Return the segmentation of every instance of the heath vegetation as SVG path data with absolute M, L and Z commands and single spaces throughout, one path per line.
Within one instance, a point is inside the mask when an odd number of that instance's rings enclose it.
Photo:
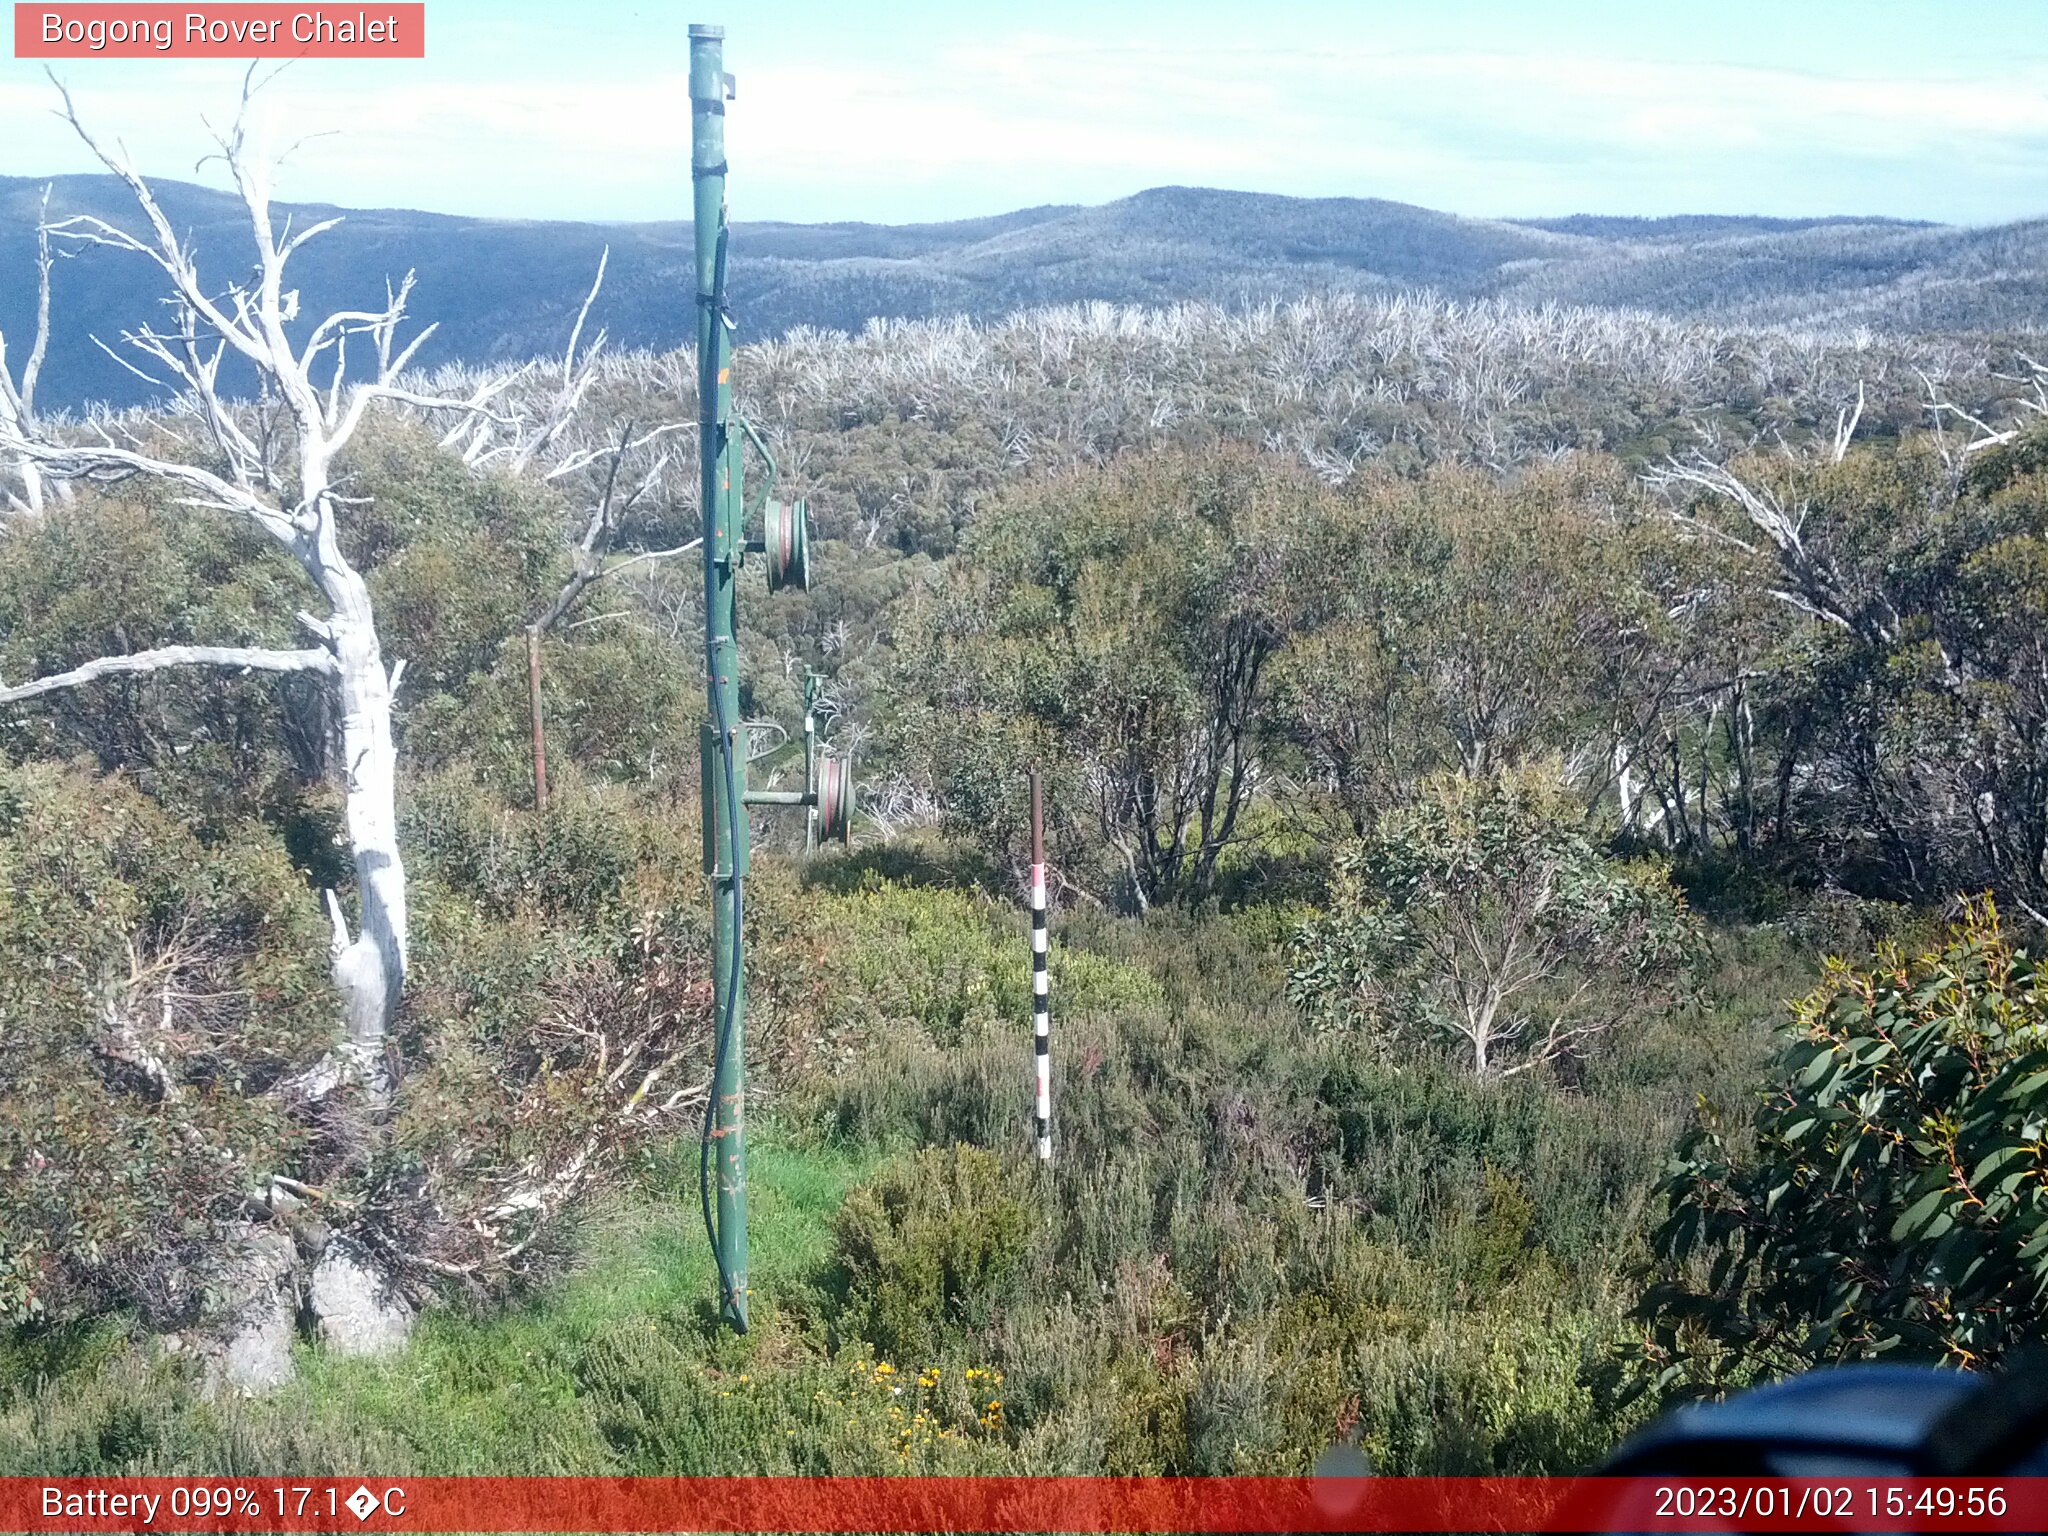
M 1347 1437 L 1387 1472 L 1543 1472 L 1583 1467 L 1667 1398 L 1866 1354 L 1987 1366 L 2042 1335 L 2039 1148 L 2048 1051 L 2037 973 L 2048 874 L 2048 380 L 2017 337 L 1736 329 L 1603 309 L 1355 293 L 1239 307 L 1085 307 L 787 335 L 740 349 L 743 405 L 816 515 L 818 583 L 741 603 L 756 782 L 789 781 L 807 668 L 823 673 L 827 741 L 856 753 L 865 809 L 851 851 L 805 859 L 766 823 L 750 886 L 756 1326 L 742 1339 L 716 1325 L 695 1185 L 709 1008 L 695 741 L 702 663 L 690 358 L 607 348 L 600 289 L 564 355 L 526 370 L 404 371 L 403 292 L 365 325 L 385 366 L 311 389 L 318 322 L 283 318 L 277 281 L 210 298 L 169 225 L 138 240 L 190 315 L 206 300 L 274 390 L 235 398 L 170 331 L 151 340 L 188 387 L 148 411 L 39 412 L 25 337 L 0 370 L 0 1244 L 0 1471 L 1295 1472 Z M 1046 773 L 1053 864 L 1056 1162 L 1031 1158 L 1023 776 Z

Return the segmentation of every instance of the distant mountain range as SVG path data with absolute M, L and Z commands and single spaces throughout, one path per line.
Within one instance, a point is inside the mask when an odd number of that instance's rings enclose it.
M 732 234 L 732 292 L 743 340 L 806 326 L 856 330 L 871 317 L 992 316 L 1027 306 L 1095 299 L 1152 304 L 1197 298 L 1232 303 L 1311 291 L 1429 289 L 1449 297 L 1630 307 L 1727 323 L 1862 326 L 1881 331 L 2048 331 L 2048 219 L 1979 229 L 1875 219 L 1776 219 L 1698 216 L 1644 220 L 1588 216 L 1510 221 L 1471 219 L 1380 199 L 1307 199 L 1169 186 L 1097 207 L 1045 206 L 988 218 L 919 225 L 739 223 Z M 276 210 L 299 224 L 340 214 L 346 222 L 308 245 L 293 262 L 305 316 L 378 298 L 385 280 L 417 268 L 414 314 L 441 324 L 419 361 L 507 361 L 560 350 L 603 248 L 612 256 L 596 319 L 620 346 L 669 347 L 690 327 L 691 253 L 688 223 L 603 224 L 475 219 L 400 210 L 291 205 Z M 153 392 L 91 343 L 160 313 L 156 272 L 139 256 L 91 248 L 58 265 L 45 406 L 135 402 Z M 32 315 L 34 231 L 44 180 L 0 177 L 0 323 L 17 358 Z M 228 193 L 163 181 L 155 188 L 169 219 L 194 237 L 204 271 L 222 283 L 254 262 L 243 212 Z M 132 226 L 135 211 L 122 185 L 110 176 L 55 177 L 51 216 L 92 213 Z

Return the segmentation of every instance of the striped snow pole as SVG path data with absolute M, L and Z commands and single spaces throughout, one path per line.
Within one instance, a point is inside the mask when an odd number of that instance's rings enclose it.
M 1034 1056 L 1036 1089 L 1035 1116 L 1038 1157 L 1049 1163 L 1052 1154 L 1047 896 L 1046 867 L 1044 849 L 1042 784 L 1037 769 L 1030 770 L 1030 806 L 1031 840 L 1030 893 L 1034 1027 Z

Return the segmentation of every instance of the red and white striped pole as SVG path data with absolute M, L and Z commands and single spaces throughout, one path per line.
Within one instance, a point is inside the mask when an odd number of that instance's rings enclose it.
M 1052 1154 L 1047 896 L 1042 787 L 1039 771 L 1034 767 L 1029 773 L 1031 846 L 1030 885 L 1035 1077 L 1036 1087 L 1035 1115 L 1038 1157 L 1048 1163 Z

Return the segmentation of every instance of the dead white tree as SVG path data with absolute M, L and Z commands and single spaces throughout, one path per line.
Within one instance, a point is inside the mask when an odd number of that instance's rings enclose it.
M 53 257 L 48 212 L 51 188 L 46 185 L 42 198 L 37 231 L 37 306 L 33 335 L 18 378 L 10 372 L 4 336 L 0 336 L 0 431 L 31 435 L 36 431 L 35 394 L 49 339 Z M 34 515 L 42 512 L 45 495 L 44 475 L 34 459 L 24 456 L 10 456 L 9 466 L 18 484 L 0 487 L 5 492 L 4 510 L 15 515 Z
M 679 462 L 671 439 L 696 427 L 692 419 L 629 420 L 615 432 L 609 424 L 613 414 L 592 409 L 593 392 L 603 387 L 607 332 L 599 327 L 585 347 L 582 339 L 604 282 L 610 253 L 607 246 L 572 326 L 559 368 L 529 365 L 505 380 L 504 413 L 474 413 L 442 439 L 472 468 L 539 480 L 569 498 L 583 520 L 570 545 L 572 570 L 555 596 L 525 624 L 535 808 L 545 812 L 549 797 L 542 696 L 543 642 L 600 582 L 639 567 L 700 549 L 701 538 L 661 548 L 631 547 L 628 530 L 656 502 L 674 503 L 688 488 L 678 483 L 694 475 L 695 462 Z M 680 377 L 655 391 L 658 399 L 676 399 Z M 439 377 L 469 383 L 478 376 L 456 368 Z
M 400 381 L 432 325 L 399 342 L 413 278 L 387 289 L 382 308 L 336 311 L 292 339 L 298 296 L 285 279 L 293 255 L 340 220 L 322 220 L 295 231 L 272 223 L 266 162 L 250 148 L 244 128 L 255 83 L 251 72 L 233 127 L 216 141 L 250 220 L 257 256 L 254 269 L 216 289 L 202 279 L 195 248 L 176 231 L 126 153 L 93 137 L 60 83 L 61 116 L 133 197 L 144 226 L 136 233 L 94 215 L 77 215 L 46 224 L 48 236 L 140 257 L 156 265 L 169 288 L 170 327 L 141 326 L 121 338 L 147 365 L 136 370 L 181 389 L 207 434 L 213 463 L 118 443 L 107 430 L 58 430 L 41 425 L 27 407 L 47 330 L 41 323 L 23 387 L 10 387 L 0 417 L 0 457 L 27 467 L 24 483 L 153 479 L 176 490 L 180 504 L 219 509 L 248 519 L 274 539 L 303 570 L 323 610 L 299 614 L 312 643 L 297 650 L 183 646 L 103 658 L 60 674 L 0 688 L 1 705 L 109 676 L 192 666 L 315 674 L 334 689 L 358 913 L 351 937 L 340 898 L 329 890 L 333 978 L 344 1007 L 334 1050 L 299 1086 L 318 1098 L 346 1080 L 363 1081 L 376 1094 L 386 1089 L 385 1037 L 405 981 L 408 935 L 406 874 L 397 836 L 393 698 L 404 663 L 386 666 L 366 580 L 342 552 L 341 527 L 348 500 L 337 492 L 335 463 L 378 401 L 455 415 L 451 438 L 493 412 L 490 402 L 506 381 L 489 382 L 464 399 L 418 394 Z M 231 356 L 253 371 L 265 394 L 280 403 L 285 429 L 272 433 L 226 394 L 220 370 Z M 370 360 L 364 377 L 350 376 L 351 343 Z
M 1690 534 L 1742 551 L 1776 574 L 1772 595 L 1792 608 L 1874 645 L 1887 646 L 1898 640 L 1903 619 L 1891 598 L 1878 584 L 1853 579 L 1822 541 L 1808 536 L 1812 501 L 1783 494 L 1760 475 L 1746 477 L 1697 449 L 1687 459 L 1673 457 L 1644 475 L 1646 485 L 1669 495 L 1672 519 Z M 1960 484 L 1961 472 L 1971 456 L 2012 442 L 2033 423 L 2048 418 L 2048 366 L 2017 353 L 2018 373 L 1989 375 L 2026 391 L 2010 399 L 2014 419 L 2003 429 L 1947 399 L 1940 380 L 1926 369 L 1915 369 L 1925 392 L 1935 446 L 1947 468 L 1952 493 Z M 1859 381 L 1854 405 L 1841 404 L 1826 461 L 1839 465 L 1846 458 L 1867 403 L 1865 387 Z M 1732 527 L 1701 512 L 1716 503 L 1739 510 L 1740 520 Z M 1973 434 L 1958 443 L 1949 433 L 1952 420 L 1966 425 Z M 1957 680 L 1954 661 L 1943 648 L 1942 667 L 1952 682 Z M 1787 451 L 1796 473 L 1801 467 L 1797 456 Z
M 317 1063 L 274 1091 L 360 1148 L 386 1134 L 394 1095 L 386 1038 L 407 977 L 407 879 L 397 835 L 393 701 L 405 663 L 387 666 L 364 574 L 343 553 L 349 507 L 336 464 L 373 409 L 391 409 L 434 422 L 442 446 L 475 467 L 543 480 L 568 494 L 579 513 L 571 579 L 537 618 L 535 634 L 560 621 L 595 583 L 696 547 L 657 548 L 668 520 L 647 514 L 680 472 L 676 421 L 617 429 L 588 421 L 602 335 L 578 351 L 603 270 L 581 309 L 559 372 L 534 366 L 490 376 L 445 370 L 426 383 L 406 374 L 432 326 L 401 339 L 413 277 L 385 289 L 382 306 L 301 319 L 286 270 L 293 255 L 338 220 L 278 228 L 269 205 L 267 169 L 244 138 L 254 74 L 219 151 L 250 219 L 257 260 L 236 279 L 212 286 L 123 150 L 96 141 L 59 85 L 63 117 L 131 193 L 141 217 L 131 230 L 90 214 L 44 222 L 46 287 L 49 245 L 102 248 L 151 262 L 168 286 L 167 320 L 125 332 L 108 351 L 154 385 L 178 390 L 177 405 L 136 431 L 105 415 L 81 423 L 40 421 L 33 412 L 33 381 L 48 340 L 47 307 L 20 384 L 8 383 L 0 423 L 0 491 L 19 470 L 21 490 L 0 506 L 21 515 L 74 483 L 146 479 L 168 487 L 178 503 L 246 517 L 288 552 L 316 596 L 298 616 L 309 640 L 298 648 L 178 645 L 106 656 L 0 688 L 0 707 L 113 678 L 183 668 L 307 674 L 331 691 L 357 896 L 354 934 L 337 892 L 325 892 L 340 1017 L 332 1044 Z M 464 1157 L 417 1180 L 349 1193 L 252 1167 L 248 1219 L 220 1243 L 201 1279 L 220 1307 L 204 1326 L 224 1377 L 240 1387 L 264 1387 L 288 1376 L 294 1320 L 309 1314 L 332 1347 L 374 1353 L 401 1343 L 412 1320 L 412 1281 L 422 1274 L 478 1280 L 514 1273 L 533 1240 L 588 1183 L 622 1139 L 701 1102 L 705 1084 L 677 1084 L 682 1062 L 702 1053 L 693 978 L 664 960 L 660 987 L 642 975 L 584 1021 L 565 997 L 560 1051 L 580 1054 L 596 1079 L 582 1129 L 515 1165 L 489 1172 L 481 1198 Z M 167 1102 L 179 1094 L 174 1028 L 134 1024 L 133 1009 L 109 1014 L 101 1057 Z M 283 1233 L 280 1217 L 310 1208 L 324 1219 Z M 253 401 L 232 395 L 234 385 L 255 385 Z
M 1949 400 L 1942 387 L 1943 381 L 1926 369 L 1916 369 L 1924 390 L 1936 445 L 1951 473 L 1959 474 L 1964 463 L 1977 453 L 2012 442 L 2031 424 L 2048 418 L 2048 366 L 2021 352 L 2015 360 L 2023 372 L 2010 374 L 1993 371 L 1990 377 L 2001 382 L 2019 385 L 2028 392 L 2011 400 L 2015 418 L 2003 429 Z M 1948 424 L 1952 419 L 1968 426 L 1973 434 L 1959 443 L 1950 437 Z
M 1738 549 L 1776 572 L 1779 580 L 1771 589 L 1774 597 L 1811 617 L 1868 640 L 1888 644 L 1897 637 L 1901 617 L 1882 591 L 1857 591 L 1825 548 L 1807 536 L 1810 501 L 1785 499 L 1772 485 L 1743 476 L 1697 452 L 1685 460 L 1674 458 L 1645 473 L 1646 485 L 1672 495 L 1672 518 L 1681 528 L 1706 540 Z M 1738 531 L 1698 512 L 1703 492 L 1706 503 L 1721 502 L 1738 510 L 1747 531 Z M 1836 432 L 1836 460 L 1845 452 L 1854 421 L 1845 415 Z
M 572 548 L 572 571 L 552 600 L 526 625 L 530 716 L 532 730 L 535 808 L 545 812 L 549 801 L 542 699 L 542 644 L 545 636 L 575 609 L 594 585 L 641 565 L 682 555 L 701 547 L 701 536 L 667 548 L 621 551 L 616 547 L 629 521 L 666 480 L 673 456 L 659 446 L 665 437 L 695 426 L 693 422 L 669 421 L 643 430 L 629 421 L 601 447 L 579 448 L 565 457 L 561 466 L 544 476 L 551 481 L 581 474 L 591 481 L 583 506 L 583 527 Z

